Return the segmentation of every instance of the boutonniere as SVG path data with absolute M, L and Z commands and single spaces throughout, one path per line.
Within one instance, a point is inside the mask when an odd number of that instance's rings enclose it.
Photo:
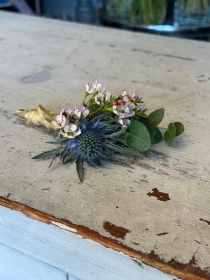
M 55 131 L 56 131 L 56 141 L 47 143 L 55 145 L 55 148 L 35 156 L 33 159 L 52 158 L 50 165 L 51 166 L 56 157 L 60 157 L 60 161 L 64 164 L 75 162 L 80 181 L 83 182 L 84 178 L 84 172 L 83 163 L 86 162 L 92 166 L 100 166 L 106 161 L 127 166 L 125 157 L 137 157 L 150 148 L 151 144 L 156 144 L 164 140 L 169 144 L 178 136 L 184 132 L 184 125 L 180 122 L 171 122 L 163 135 L 162 130 L 158 126 L 161 122 L 164 116 L 164 109 L 160 108 L 147 115 L 147 109 L 141 97 L 135 92 L 130 95 L 125 90 L 116 97 L 110 94 L 102 84 L 96 82 L 92 84 L 87 83 L 83 100 L 80 105 L 76 106 L 73 110 L 68 108 L 63 108 L 59 115 L 38 105 L 35 109 L 29 110 L 19 110 L 18 114 L 27 119 L 27 122 L 36 125 L 42 125 Z

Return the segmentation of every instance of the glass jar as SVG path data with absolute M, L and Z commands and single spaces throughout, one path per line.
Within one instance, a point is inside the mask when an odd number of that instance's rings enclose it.
M 210 24 L 210 0 L 177 0 L 175 1 L 174 12 L 174 24 L 179 25 L 188 25 L 205 26 Z
M 105 5 L 106 12 L 108 16 L 113 17 L 118 20 L 122 20 L 124 22 L 138 24 L 163 24 L 166 16 L 167 2 L 167 0 L 106 0 Z

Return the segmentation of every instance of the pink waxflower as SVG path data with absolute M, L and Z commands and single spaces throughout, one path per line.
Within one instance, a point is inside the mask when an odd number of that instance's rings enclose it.
M 60 131 L 60 133 L 63 137 L 70 138 L 74 138 L 79 135 L 81 134 L 81 130 L 76 126 L 78 125 L 72 124 L 68 124 L 70 125 L 66 125 L 63 130 Z
M 99 84 L 96 80 L 96 82 L 92 84 L 88 83 L 86 83 L 86 91 L 88 94 L 92 94 L 96 92 L 101 92 L 105 89 L 104 88 L 100 82 Z
M 124 112 L 123 114 L 125 106 L 121 105 L 113 105 L 113 111 L 116 115 L 120 116 L 120 114 L 123 118 L 124 114 Z
M 98 92 L 102 92 L 103 87 L 104 88 L 102 84 L 101 83 L 97 83 L 97 80 L 96 82 L 96 91 Z
M 60 115 L 57 115 L 54 122 L 53 120 L 52 123 L 56 129 L 61 129 L 65 127 L 68 123 L 68 119 L 64 116 Z
M 133 91 L 135 92 L 131 95 L 131 99 L 134 101 L 135 101 L 141 98 L 141 96 L 137 94 L 137 91 Z
M 130 100 L 130 96 L 129 95 L 125 95 L 124 97 L 123 95 L 123 101 L 125 102 L 129 102 Z
M 103 85 L 100 92 L 105 93 L 111 95 L 109 92 L 108 93 L 106 89 Z
M 96 95 L 95 97 L 95 101 L 99 106 L 102 102 L 103 103 L 107 102 L 110 98 L 111 94 L 110 93 L 105 91 L 106 92 L 101 92 Z
M 125 118 L 121 119 L 119 119 L 119 123 L 124 127 L 126 127 L 130 125 L 130 120 Z
M 80 105 L 76 106 L 75 105 L 74 111 L 75 112 L 73 112 L 76 117 L 80 118 L 80 117 L 82 113 L 85 118 L 89 113 L 89 110 L 84 107 L 86 106 Z
M 92 93 L 96 92 L 96 88 L 97 80 L 95 84 L 86 83 L 86 93 L 90 94 L 94 94 Z
M 132 103 L 126 103 L 123 105 L 113 105 L 113 111 L 117 116 L 118 114 L 119 118 L 127 118 L 131 117 L 135 115 L 135 112 L 132 110 L 135 109 L 135 105 Z
M 127 102 L 127 108 L 128 106 L 129 110 L 134 110 L 136 107 L 137 106 L 133 103 L 129 102 L 128 104 Z
M 61 110 L 63 111 L 60 112 L 60 115 L 67 117 L 65 118 L 70 118 L 72 116 L 72 112 L 69 108 L 65 108 Z
M 129 102 L 130 100 L 130 96 L 128 95 L 126 90 L 124 90 L 121 95 L 122 96 L 122 100 L 125 102 Z
M 105 93 L 107 92 L 105 87 L 100 83 L 99 84 L 96 80 L 96 82 L 92 84 L 90 83 L 86 83 L 86 93 L 91 94 L 98 92 L 99 93 Z
M 142 111 L 146 109 L 146 107 L 145 103 L 137 103 L 136 109 L 140 111 Z

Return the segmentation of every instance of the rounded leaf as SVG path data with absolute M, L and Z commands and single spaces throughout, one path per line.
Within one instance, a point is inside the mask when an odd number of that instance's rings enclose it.
M 182 123 L 180 122 L 174 122 L 174 124 L 176 128 L 176 133 L 175 137 L 179 136 L 180 135 L 184 132 L 184 127 Z
M 176 134 L 176 128 L 174 123 L 170 123 L 168 126 L 168 128 L 164 134 L 164 139 L 169 145 L 172 141 L 173 142 L 174 139 Z
M 132 121 L 131 119 L 131 123 L 129 126 L 129 131 L 125 140 L 126 144 L 130 147 L 137 151 L 142 152 L 143 152 L 149 149 L 151 145 L 150 136 L 149 132 L 148 131 L 144 125 L 138 121 L 133 119 Z
M 164 108 L 159 108 L 161 109 L 158 109 L 149 114 L 148 117 L 153 127 L 156 128 L 162 120 L 164 116 Z
M 155 128 L 154 130 L 154 134 L 152 139 L 151 142 L 153 144 L 157 144 L 161 142 L 162 140 L 163 142 L 163 137 L 161 132 L 159 128 Z
M 150 135 L 151 140 L 152 139 L 154 135 L 154 131 L 155 129 L 152 125 L 152 124 L 148 118 L 149 117 L 141 117 L 141 115 L 138 119 L 139 122 L 143 123 L 143 124 L 147 129 Z

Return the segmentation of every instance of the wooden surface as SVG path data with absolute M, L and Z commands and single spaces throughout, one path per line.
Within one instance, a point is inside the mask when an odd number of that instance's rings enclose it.
M 1 204 L 23 212 L 34 218 L 50 223 L 55 221 L 70 225 L 79 233 L 105 245 L 141 259 L 146 263 L 175 274 L 185 279 L 210 279 L 210 248 L 209 239 L 210 233 L 209 156 L 210 152 L 209 139 L 210 99 L 209 95 L 210 69 L 209 63 L 210 47 L 208 43 L 183 40 L 76 24 L 4 13 L 0 12 L 0 19 L 0 118 L 1 122 L 0 141 L 0 158 L 1 182 L 0 186 Z M 113 95 L 117 95 L 125 88 L 130 93 L 137 89 L 150 111 L 162 107 L 166 108 L 166 115 L 162 127 L 171 121 L 182 121 L 187 131 L 170 146 L 163 143 L 153 147 L 145 154 L 143 159 L 132 163 L 134 170 L 108 164 L 104 168 L 94 169 L 85 165 L 85 180 L 83 184 L 79 183 L 74 164 L 62 167 L 58 161 L 48 170 L 49 161 L 33 161 L 31 157 L 51 147 L 44 142 L 53 140 L 52 136 L 40 129 L 26 126 L 14 113 L 17 109 L 33 107 L 40 103 L 47 108 L 58 112 L 64 107 L 73 107 L 81 102 L 86 81 L 92 82 L 96 79 L 106 86 Z
M 154 268 L 141 263 L 130 257 L 120 252 L 116 252 L 97 243 L 82 237 L 71 232 L 71 228 L 66 226 L 64 231 L 62 224 L 54 221 L 54 225 L 47 225 L 39 221 L 34 220 L 19 212 L 0 206 L 0 230 L 1 236 L 0 241 L 3 245 L 0 244 L 0 272 L 1 280 L 23 280 L 28 279 L 33 280 L 35 279 L 46 280 L 50 279 L 55 280 L 108 280 L 106 279 L 116 280 L 179 280 L 175 276 L 166 274 Z M 12 272 L 16 272 L 14 276 L 9 277 Z M 11 247 L 6 249 L 5 245 Z M 14 266 L 13 270 L 8 268 Z M 50 277 L 54 273 L 54 277 Z

